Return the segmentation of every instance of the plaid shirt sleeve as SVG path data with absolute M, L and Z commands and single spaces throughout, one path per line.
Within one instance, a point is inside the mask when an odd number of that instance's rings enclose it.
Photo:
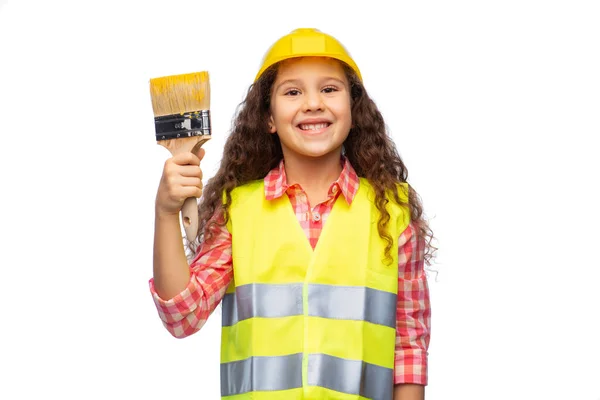
M 160 318 L 166 328 L 174 337 L 183 338 L 191 335 L 198 331 L 206 322 L 209 316 L 216 308 L 222 299 L 233 276 L 232 259 L 232 238 L 225 225 L 218 229 L 210 240 L 202 244 L 194 259 L 190 264 L 190 281 L 185 289 L 173 298 L 166 300 L 159 297 L 155 290 L 153 278 L 149 282 L 150 290 Z
M 399 275 L 398 282 L 398 292 L 395 359 L 394 384 L 409 383 L 427 385 L 427 360 L 430 335 L 431 311 L 427 279 L 424 270 L 424 257 L 425 241 L 417 235 L 416 229 L 411 223 L 400 236 L 398 244 Z

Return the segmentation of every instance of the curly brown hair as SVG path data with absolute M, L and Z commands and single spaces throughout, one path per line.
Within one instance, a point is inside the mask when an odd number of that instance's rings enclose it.
M 199 206 L 199 235 L 196 241 L 188 244 L 188 248 L 194 255 L 200 242 L 210 238 L 215 232 L 215 226 L 226 224 L 229 218 L 229 208 L 231 204 L 231 191 L 236 187 L 255 180 L 263 179 L 271 169 L 275 168 L 284 157 L 278 135 L 269 134 L 268 124 L 270 113 L 271 90 L 276 78 L 279 64 L 275 64 L 265 71 L 261 76 L 248 90 L 246 98 L 238 107 L 231 132 L 226 142 L 219 170 L 207 183 Z M 347 64 L 342 63 L 347 78 L 350 84 L 352 127 L 343 146 L 345 155 L 359 176 L 367 179 L 375 190 L 375 204 L 380 213 L 378 224 L 379 235 L 387 243 L 385 249 L 385 260 L 390 262 L 393 240 L 386 228 L 390 217 L 385 207 L 391 197 L 398 205 L 405 205 L 398 196 L 397 183 L 407 182 L 408 172 L 387 132 L 383 117 L 355 72 Z M 409 184 L 408 198 L 411 220 L 417 230 L 420 240 L 424 241 L 424 252 L 425 262 L 429 264 L 436 248 L 432 245 L 433 233 L 424 217 L 421 199 Z M 218 219 L 213 217 L 217 211 L 221 212 Z M 223 204 L 223 195 L 227 200 Z

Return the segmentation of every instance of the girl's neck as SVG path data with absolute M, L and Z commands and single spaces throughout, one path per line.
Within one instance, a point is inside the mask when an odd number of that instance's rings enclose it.
M 341 147 L 339 151 L 334 151 L 322 157 L 317 158 L 311 157 L 304 157 L 296 155 L 286 157 L 284 155 L 286 176 L 288 185 L 299 184 L 307 194 L 310 204 L 314 206 L 327 199 L 328 190 L 331 184 L 338 179 L 342 171 L 342 166 L 340 161 L 341 155 Z

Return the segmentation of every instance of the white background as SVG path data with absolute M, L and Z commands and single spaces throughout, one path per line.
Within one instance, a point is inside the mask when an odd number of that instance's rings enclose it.
M 152 271 L 153 206 L 158 181 L 168 152 L 155 143 L 148 82 L 151 77 L 205 70 L 211 73 L 213 134 L 203 166 L 207 180 L 214 174 L 231 120 L 272 41 L 298 27 L 316 27 L 337 37 L 347 46 L 363 72 L 365 85 L 381 110 L 409 170 L 409 180 L 422 197 L 441 249 L 430 282 L 433 310 L 433 326 L 427 399 L 600 399 L 600 309 L 598 242 L 598 137 L 600 133 L 600 11 L 596 1 L 422 1 L 418 2 L 348 1 L 71 1 L 0 0 L 0 168 L 1 178 L 0 325 L 0 399 L 178 399 L 217 399 L 219 395 L 219 310 L 200 333 L 183 340 L 173 339 L 160 323 L 147 287 Z

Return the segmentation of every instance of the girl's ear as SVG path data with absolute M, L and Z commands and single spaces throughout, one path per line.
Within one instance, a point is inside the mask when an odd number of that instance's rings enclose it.
M 270 114 L 269 119 L 269 132 L 272 134 L 276 133 L 277 130 L 276 129 L 273 117 Z

